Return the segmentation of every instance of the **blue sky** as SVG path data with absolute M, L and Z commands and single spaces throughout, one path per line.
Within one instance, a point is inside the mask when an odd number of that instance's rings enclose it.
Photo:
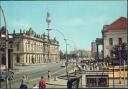
M 90 50 L 91 48 L 91 42 L 97 38 L 97 37 L 101 37 L 101 32 L 103 25 L 108 24 L 109 24 L 117 19 L 122 16 L 127 16 L 127 4 L 125 0 L 121 1 L 107 1 L 103 0 L 105 1 L 1 1 L 2 8 L 4 9 L 5 14 L 7 22 L 7 25 L 9 32 L 13 32 L 14 28 L 18 33 L 20 31 L 19 28 L 28 30 L 31 26 L 32 27 L 34 31 L 40 34 L 46 32 L 47 25 L 46 23 L 46 19 L 47 11 L 49 11 L 51 15 L 52 22 L 51 23 L 51 28 L 59 30 L 64 34 L 67 39 L 69 39 L 68 44 L 69 44 L 68 49 L 69 51 L 74 49 L 76 47 L 77 49 L 81 49 Z M 63 36 L 58 32 L 54 30 L 53 29 L 50 33 L 51 36 L 56 38 L 60 43 L 60 47 L 64 52 L 65 50 L 65 45 Z M 1 25 L 3 25 L 3 21 L 1 19 Z

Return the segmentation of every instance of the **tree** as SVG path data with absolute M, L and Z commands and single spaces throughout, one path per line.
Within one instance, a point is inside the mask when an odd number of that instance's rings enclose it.
M 112 50 L 112 55 L 113 53 L 112 57 L 114 55 L 115 60 L 116 59 L 121 60 L 121 63 L 123 63 L 123 60 L 126 60 L 127 62 L 128 58 L 128 52 L 126 43 L 122 43 L 118 45 L 115 45 Z
M 60 49 L 60 59 L 64 59 L 64 54 Z
M 112 51 L 112 58 L 113 56 L 117 59 L 119 59 L 119 51 L 118 53 L 119 46 L 117 45 L 115 45 L 112 50 L 111 53 Z
M 122 51 L 121 49 L 121 55 L 122 59 L 127 60 L 128 60 L 128 51 L 127 46 L 124 42 L 121 46 Z

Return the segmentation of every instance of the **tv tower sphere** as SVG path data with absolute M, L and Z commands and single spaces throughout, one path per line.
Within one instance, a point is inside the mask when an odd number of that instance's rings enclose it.
M 48 11 L 47 14 L 46 22 L 49 24 L 51 21 L 50 13 Z

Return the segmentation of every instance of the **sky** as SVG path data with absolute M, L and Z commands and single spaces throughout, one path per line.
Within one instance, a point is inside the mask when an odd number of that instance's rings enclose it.
M 49 12 L 51 16 L 51 20 L 50 27 L 51 29 L 50 34 L 51 38 L 57 37 L 56 38 L 59 42 L 61 51 L 65 51 L 65 43 L 63 35 L 64 35 L 67 40 L 68 46 L 68 51 L 73 51 L 71 50 L 78 49 L 91 50 L 91 42 L 95 40 L 97 38 L 101 38 L 102 36 L 101 31 L 103 27 L 103 25 L 110 24 L 117 19 L 122 16 L 127 17 L 127 4 L 126 0 L 120 1 L 122 0 L 114 1 L 104 1 L 106 0 L 101 1 L 97 1 L 93 0 L 95 1 L 1 1 L 0 3 L 4 11 L 9 32 L 13 32 L 15 28 L 16 32 L 20 32 L 20 29 L 24 29 L 27 30 L 31 27 L 33 30 L 39 34 L 43 34 L 45 31 L 47 35 L 47 33 L 46 28 L 47 30 L 47 25 L 46 20 L 47 12 Z M 1 22 L 1 26 L 3 26 L 4 25 L 3 20 L 4 19 L 0 18 Z M 56 31 L 59 30 L 60 32 Z

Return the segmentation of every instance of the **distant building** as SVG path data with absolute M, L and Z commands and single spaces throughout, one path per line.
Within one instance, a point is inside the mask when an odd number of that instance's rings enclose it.
M 103 34 L 102 33 L 103 37 L 104 51 L 104 57 L 107 57 L 107 55 L 111 57 L 112 53 L 111 52 L 113 46 L 119 44 L 121 42 L 122 43 L 123 42 L 127 43 L 127 24 L 128 26 L 127 18 L 123 17 L 120 17 L 120 18 L 113 22 L 109 25 L 105 25 L 103 28 L 102 32 Z
M 76 51 L 71 51 L 70 54 L 75 54 L 81 58 L 87 58 L 91 57 L 91 51 L 83 50 L 74 50 Z
M 96 58 L 97 52 L 96 42 L 92 41 L 94 42 L 91 42 L 91 57 Z
M 24 30 L 22 31 L 21 29 L 19 33 L 14 32 L 8 35 L 12 35 L 13 37 L 14 38 L 9 38 L 8 43 L 9 41 L 8 45 L 9 44 L 8 48 L 12 50 L 8 52 L 10 52 L 9 55 L 10 55 L 9 58 L 9 65 L 13 66 L 17 64 L 24 64 L 22 65 L 31 64 L 47 63 L 52 62 L 58 62 L 60 60 L 59 55 L 59 43 L 55 38 L 53 39 L 50 38 L 48 41 L 48 36 L 44 34 L 42 34 L 40 35 L 33 31 L 31 27 L 30 29 L 26 31 Z M 6 64 L 4 63 L 6 63 L 5 54 L 5 38 L 1 37 L 0 38 L 0 63 Z M 3 28 L 1 28 L 0 33 L 0 37 L 3 34 L 5 34 L 5 32 Z M 49 54 L 49 58 L 48 60 L 48 56 Z M 49 47 L 51 48 L 48 48 Z

